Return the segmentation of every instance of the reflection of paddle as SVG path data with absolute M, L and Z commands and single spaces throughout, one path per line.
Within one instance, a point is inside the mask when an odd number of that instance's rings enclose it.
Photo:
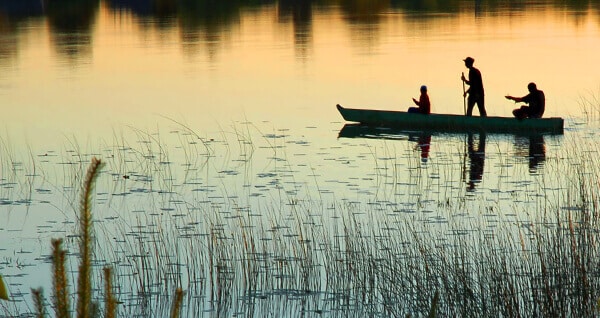
M 463 106 L 464 114 L 466 117 L 466 91 L 464 77 L 464 72 L 462 72 L 461 81 L 462 81 L 463 95 Z M 467 143 L 465 142 L 464 156 L 463 161 L 462 173 L 463 181 L 466 179 L 466 169 L 467 149 Z
M 463 81 L 462 78 L 464 78 L 464 72 L 462 72 L 462 76 L 461 78 L 463 91 L 463 101 L 464 115 L 468 114 L 467 113 L 466 108 L 466 91 L 464 79 Z

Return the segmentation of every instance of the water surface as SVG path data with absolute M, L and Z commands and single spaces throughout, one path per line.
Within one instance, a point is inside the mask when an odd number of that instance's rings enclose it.
M 77 4 L 33 1 L 0 1 L 0 103 L 2 110 L 0 197 L 0 269 L 16 301 L 12 312 L 26 312 L 30 288 L 42 285 L 49 291 L 49 238 L 68 237 L 73 244 L 80 182 L 92 155 L 107 162 L 97 186 L 98 266 L 108 263 L 121 268 L 122 282 L 135 281 L 125 262 L 140 255 L 130 244 L 160 232 L 166 247 L 210 234 L 203 231 L 216 228 L 235 236 L 240 219 L 248 218 L 263 241 L 277 240 L 280 228 L 290 232 L 281 237 L 298 237 L 299 219 L 326 233 L 338 233 L 341 217 L 356 216 L 367 224 L 401 224 L 406 220 L 435 225 L 438 232 L 470 231 L 477 225 L 492 230 L 500 223 L 521 222 L 552 206 L 576 208 L 571 194 L 581 176 L 596 173 L 585 161 L 596 153 L 600 64 L 596 63 L 600 36 L 599 5 L 592 1 L 543 1 L 502 4 L 485 1 L 443 1 L 417 5 L 394 2 L 270 2 L 209 5 L 202 2 L 84 1 Z M 557 136 L 471 135 L 375 130 L 357 131 L 343 122 L 334 105 L 405 110 L 423 83 L 428 86 L 434 112 L 462 114 L 464 105 L 460 76 L 465 56 L 473 56 L 483 75 L 489 115 L 509 116 L 515 105 L 503 95 L 525 95 L 528 82 L 535 81 L 547 96 L 547 115 L 566 118 L 566 134 Z M 319 303 L 340 291 L 323 288 L 313 301 Z M 238 305 L 250 298 L 280 296 L 276 294 L 240 295 Z M 217 309 L 199 301 L 201 310 L 213 315 Z M 201 288 L 183 279 L 185 289 Z M 178 259 L 188 269 L 199 265 Z M 201 291 L 192 293 L 203 300 Z

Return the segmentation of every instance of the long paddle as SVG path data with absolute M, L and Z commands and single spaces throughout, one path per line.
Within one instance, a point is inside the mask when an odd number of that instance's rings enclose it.
M 464 72 L 462 72 L 462 76 L 461 81 L 462 81 L 463 95 L 463 103 L 464 115 L 468 114 L 467 113 L 466 108 L 467 108 L 466 103 L 466 91 L 465 84 L 464 80 L 462 80 L 464 77 Z
M 466 180 L 466 169 L 467 149 L 467 142 L 465 142 L 465 146 L 464 153 L 462 170 L 461 174 L 463 178 L 462 182 Z M 464 78 L 464 72 L 462 72 L 462 76 L 461 78 L 463 91 L 463 107 L 465 117 L 466 115 L 466 91 L 464 79 L 463 81 L 462 78 Z

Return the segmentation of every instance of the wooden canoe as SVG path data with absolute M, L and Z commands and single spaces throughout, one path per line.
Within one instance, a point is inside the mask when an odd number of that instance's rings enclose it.
M 462 115 L 440 114 L 431 114 L 427 115 L 411 113 L 400 111 L 378 110 L 346 108 L 338 104 L 336 106 L 341 115 L 346 121 L 358 123 L 369 126 L 377 126 L 390 127 L 408 130 L 427 130 L 443 132 L 474 132 L 538 134 L 542 133 L 553 134 L 563 134 L 564 126 L 564 120 L 558 117 L 534 119 L 524 119 L 520 120 L 513 117 L 483 117 L 475 116 L 469 117 Z

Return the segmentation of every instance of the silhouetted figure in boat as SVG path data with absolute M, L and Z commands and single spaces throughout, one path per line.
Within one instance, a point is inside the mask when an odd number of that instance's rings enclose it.
M 524 106 L 524 105 L 519 108 L 513 110 L 513 114 L 516 118 L 520 119 L 529 118 L 541 118 L 545 110 L 545 97 L 544 92 L 538 89 L 535 83 L 531 82 L 528 85 L 529 94 L 525 96 L 521 97 L 515 97 L 508 95 L 504 97 L 508 99 L 517 102 L 525 102 L 530 106 Z
M 469 86 L 469 89 L 465 91 L 463 98 L 468 94 L 466 116 L 472 116 L 472 112 L 475 104 L 477 104 L 479 111 L 481 117 L 486 117 L 487 113 L 485 107 L 484 89 L 483 84 L 481 72 L 473 66 L 475 60 L 471 57 L 468 57 L 463 60 L 466 66 L 469 70 L 468 79 L 463 74 L 460 79 Z
M 420 88 L 421 95 L 420 93 L 419 101 L 414 98 L 412 99 L 413 101 L 418 107 L 411 107 L 408 109 L 408 113 L 410 113 L 430 114 L 430 112 L 431 106 L 429 97 L 427 92 L 427 88 L 424 84 Z
M 484 170 L 485 152 L 486 134 L 480 133 L 478 141 L 477 148 L 475 148 L 475 142 L 473 134 L 468 134 L 468 146 L 469 168 L 469 177 L 467 191 L 474 191 L 475 187 L 475 184 L 481 182 L 483 175 Z

